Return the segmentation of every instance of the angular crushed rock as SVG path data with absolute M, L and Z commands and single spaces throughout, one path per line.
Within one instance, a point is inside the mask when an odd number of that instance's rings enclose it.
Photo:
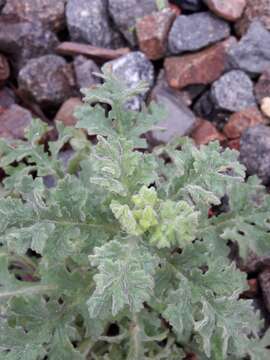
M 255 86 L 255 95 L 258 102 L 261 103 L 264 98 L 269 97 L 270 97 L 270 66 L 269 69 L 264 72 L 263 72 Z
M 135 27 L 136 20 L 144 16 L 148 15 L 157 10 L 156 0 L 108 0 L 110 14 L 113 20 L 117 27 L 121 32 L 129 43 L 133 46 L 136 44 L 136 39 L 134 31 Z
M 69 33 L 73 41 L 82 42 L 97 46 L 108 48 L 117 48 L 123 46 L 123 41 L 121 36 L 115 29 L 109 17 L 107 4 L 107 0 L 68 0 L 66 7 L 66 16 Z
M 7 0 L 4 9 L 3 7 L 2 13 L 8 15 L 13 15 L 17 16 L 20 20 L 33 21 L 40 21 L 46 28 L 51 29 L 57 31 L 61 30 L 65 24 L 65 0 L 14 0 Z
M 30 124 L 32 120 L 32 116 L 30 112 L 18 105 L 14 104 L 7 109 L 0 113 L 0 137 L 6 138 L 19 139 L 23 139 L 25 130 Z
M 170 141 L 175 137 L 188 135 L 194 128 L 196 123 L 196 119 L 192 111 L 188 107 L 185 103 L 180 92 L 174 90 L 170 88 L 162 72 L 159 77 L 157 85 L 153 89 L 151 94 L 151 98 L 159 103 L 165 107 L 166 113 L 166 118 L 157 125 L 164 129 L 163 131 L 159 130 L 152 131 L 149 135 L 149 139 L 150 143 L 155 144 L 162 143 L 166 143 Z
M 121 79 L 131 88 L 136 86 L 139 82 L 144 81 L 149 84 L 150 89 L 154 82 L 154 69 L 152 64 L 142 52 L 136 51 L 130 53 L 115 60 L 106 63 L 105 66 L 110 66 L 114 74 Z M 147 96 L 147 92 L 137 96 L 130 100 L 127 104 L 128 109 L 136 110 L 140 109 L 142 102 Z
M 80 55 L 76 57 L 73 63 L 75 72 L 77 86 L 79 90 L 83 88 L 88 88 L 92 86 L 101 82 L 100 78 L 92 74 L 95 73 L 100 73 L 100 69 L 99 68 L 94 61 L 85 57 Z
M 239 35 L 243 35 L 247 30 L 249 26 L 255 19 L 260 21 L 266 28 L 268 30 L 270 30 L 270 0 L 246 0 L 247 4 L 244 11 L 243 15 L 237 22 L 235 27 Z
M 42 106 L 48 106 L 55 107 L 59 105 L 74 94 L 75 82 L 74 75 L 72 69 L 61 56 L 54 55 L 47 55 L 30 60 L 20 71 L 18 77 L 19 89 L 33 99 Z
M 230 28 L 228 23 L 212 14 L 209 12 L 202 12 L 189 15 L 181 15 L 177 17 L 170 31 L 168 45 L 170 52 L 174 54 L 179 54 L 186 51 L 195 51 L 226 38 L 230 35 Z
M 170 57 L 166 59 L 164 65 L 168 82 L 171 87 L 181 89 L 188 85 L 201 84 L 207 84 L 211 83 L 219 78 L 225 70 L 226 60 L 226 46 L 223 42 L 192 54 Z
M 222 77 L 212 84 L 211 91 L 211 97 L 216 107 L 220 109 L 234 112 L 242 110 L 248 107 L 255 106 L 256 103 L 253 91 L 253 84 L 249 77 L 242 71 L 238 70 L 233 70 L 223 75 Z
M 265 120 L 263 116 L 257 107 L 250 107 L 243 110 L 235 113 L 231 115 L 226 125 L 224 126 L 223 131 L 225 135 L 226 135 L 228 139 L 235 139 L 239 138 L 246 129 L 257 125 L 265 123 Z
M 140 50 L 150 59 L 154 60 L 162 58 L 166 54 L 167 48 L 167 40 L 169 31 L 174 20 L 176 15 L 175 12 L 170 9 L 164 9 L 163 11 L 155 12 L 142 18 L 137 21 L 136 26 L 136 32 L 138 40 Z
M 45 30 L 40 22 L 28 22 L 24 21 L 22 22 L 8 16 L 0 16 L 0 50 L 9 55 L 14 68 L 17 71 L 30 59 L 43 55 L 52 53 L 59 43 L 55 34 L 49 30 Z
M 270 32 L 258 21 L 254 21 L 250 26 L 247 32 L 241 39 L 239 42 L 231 47 L 228 53 L 230 63 L 233 68 L 242 70 L 248 72 L 252 74 L 259 74 L 266 70 L 266 69 L 270 67 Z
M 263 125 L 259 125 L 250 128 L 244 132 L 241 138 L 240 147 L 240 161 L 246 166 L 248 174 L 251 175 L 257 174 L 262 180 L 265 185 L 270 184 L 270 127 Z
M 246 5 L 246 0 L 204 0 L 204 1 L 212 12 L 221 17 L 229 21 L 234 21 L 240 18 L 243 12 Z

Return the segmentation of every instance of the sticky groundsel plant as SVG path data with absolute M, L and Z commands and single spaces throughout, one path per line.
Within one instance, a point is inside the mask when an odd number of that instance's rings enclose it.
M 197 149 L 190 141 L 175 142 L 148 153 L 145 140 L 140 136 L 157 124 L 164 115 L 161 108 L 154 104 L 138 113 L 126 109 L 125 102 L 146 88 L 142 84 L 131 90 L 104 69 L 104 84 L 94 89 L 85 91 L 85 105 L 77 110 L 77 130 L 58 124 L 59 139 L 44 146 L 41 140 L 49 128 L 36 119 L 26 133 L 26 141 L 7 142 L 1 139 L 0 148 L 1 155 L 0 164 L 7 174 L 1 190 L 0 215 L 0 360 L 67 360 L 100 359 L 109 360 L 184 359 L 188 353 L 196 353 L 199 360 L 243 359 L 260 360 L 269 359 L 269 334 L 259 338 L 262 321 L 250 301 L 238 298 L 247 287 L 246 274 L 239 271 L 228 258 L 228 241 L 237 242 L 241 258 L 245 259 L 250 251 L 260 254 L 270 251 L 270 202 L 264 188 L 254 176 L 245 182 L 245 170 L 237 160 L 237 152 L 228 149 L 224 150 L 215 142 Z M 75 153 L 66 166 L 59 158 L 59 151 L 69 141 Z M 209 208 L 220 205 L 225 195 L 228 199 L 228 209 L 219 215 L 209 217 Z M 97 144 L 90 146 L 84 132 L 97 135 Z M 53 179 L 53 186 L 45 186 L 47 178 Z

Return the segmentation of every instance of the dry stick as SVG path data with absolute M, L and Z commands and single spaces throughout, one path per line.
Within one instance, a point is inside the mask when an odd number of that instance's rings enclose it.
M 130 49 L 128 48 L 110 49 L 97 47 L 85 44 L 82 44 L 74 42 L 63 42 L 56 48 L 56 52 L 59 54 L 64 55 L 73 55 L 71 56 L 78 55 L 78 54 L 87 56 L 91 58 L 98 59 L 106 61 L 108 60 L 112 60 L 127 54 L 130 52 Z

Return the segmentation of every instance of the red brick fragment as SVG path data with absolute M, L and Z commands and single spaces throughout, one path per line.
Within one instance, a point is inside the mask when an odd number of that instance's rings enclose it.
M 226 48 L 224 44 L 226 42 L 222 42 L 196 53 L 179 56 L 170 57 L 165 60 L 165 68 L 167 80 L 170 86 L 174 88 L 181 89 L 189 85 L 202 84 L 208 85 L 219 78 L 225 70 L 226 54 Z
M 240 137 L 241 137 L 242 133 L 248 128 L 265 122 L 264 118 L 260 112 L 256 107 L 251 107 L 235 113 L 231 115 L 228 122 L 225 126 L 223 130 L 224 134 L 230 139 L 236 139 Z
M 218 140 L 218 141 L 222 142 L 226 139 L 222 133 L 218 131 L 214 125 L 210 122 L 206 120 L 200 119 L 199 118 L 198 124 L 192 133 L 191 136 L 194 140 L 197 145 L 200 145 L 207 144 L 212 141 Z
M 176 13 L 170 9 L 167 8 L 159 12 L 155 12 L 142 18 L 137 21 L 136 25 L 136 29 L 139 46 L 141 51 L 144 52 L 147 57 L 152 60 L 156 60 L 161 58 L 166 55 L 167 45 L 167 40 L 169 31 L 174 20 L 176 16 Z

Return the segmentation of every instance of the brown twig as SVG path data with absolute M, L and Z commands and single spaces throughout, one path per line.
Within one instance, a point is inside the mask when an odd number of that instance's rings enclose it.
M 56 52 L 59 54 L 64 55 L 73 55 L 71 56 L 80 55 L 84 55 L 91 58 L 101 60 L 107 61 L 108 60 L 112 60 L 124 55 L 125 55 L 130 52 L 130 49 L 128 48 L 110 49 L 97 47 L 85 44 L 78 43 L 72 42 L 63 42 L 56 48 Z

